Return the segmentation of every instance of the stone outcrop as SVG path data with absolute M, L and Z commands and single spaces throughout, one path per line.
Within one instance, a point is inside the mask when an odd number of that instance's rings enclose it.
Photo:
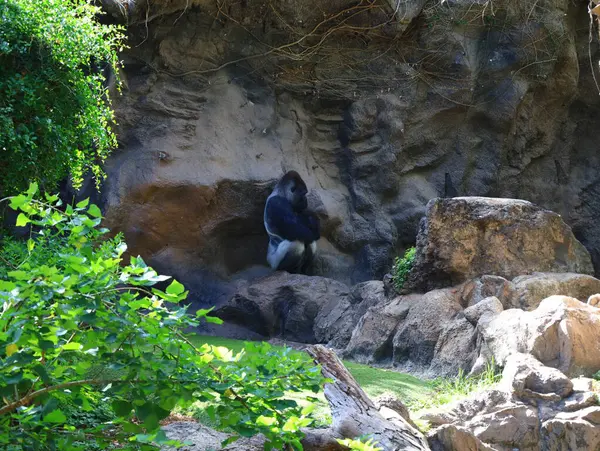
M 448 407 L 441 412 L 424 412 L 419 418 L 429 422 L 432 428 L 428 435 L 431 450 L 463 451 L 482 450 L 509 451 L 515 449 L 526 451 L 555 450 L 597 450 L 600 445 L 598 429 L 600 422 L 600 410 L 597 395 L 592 389 L 591 379 L 576 379 L 572 380 L 556 369 L 547 367 L 529 355 L 515 354 L 507 360 L 501 383 L 496 388 L 473 395 Z
M 511 280 L 498 276 L 485 275 L 468 281 L 460 285 L 460 302 L 468 308 L 480 303 L 484 299 L 490 297 L 496 297 L 504 309 L 516 308 L 529 311 L 537 308 L 542 300 L 553 295 L 562 295 L 584 300 L 589 298 L 600 292 L 600 280 L 586 274 L 566 273 L 549 273 L 535 272 L 531 274 L 519 276 Z
M 509 356 L 504 363 L 503 377 L 502 380 L 505 390 L 513 392 L 520 397 L 544 398 L 551 399 L 555 396 L 559 400 L 572 393 L 573 388 L 573 384 L 570 379 L 557 369 L 545 366 L 531 355 L 527 354 L 516 353 Z
M 349 343 L 343 352 L 343 356 L 367 363 L 390 363 L 405 371 L 421 371 L 425 370 L 439 374 L 455 373 L 459 368 L 470 369 L 477 355 L 475 344 L 475 327 L 459 314 L 463 309 L 457 299 L 456 290 L 446 289 L 432 291 L 423 295 L 414 295 L 400 296 L 384 304 L 379 304 L 369 309 L 356 325 Z
M 548 273 L 536 273 L 532 274 L 519 276 L 512 280 L 512 290 L 509 296 L 504 299 L 506 309 L 511 308 L 517 308 L 528 311 L 536 309 L 543 299 L 555 295 L 562 295 L 572 297 L 583 301 L 592 295 L 600 292 L 600 280 L 585 274 L 578 274 L 568 273 L 564 274 Z
M 364 363 L 395 366 L 398 370 L 415 372 L 429 376 L 454 375 L 460 370 L 478 374 L 491 359 L 503 366 L 508 357 L 516 353 L 530 353 L 545 365 L 557 368 L 570 376 L 581 374 L 590 375 L 600 369 L 600 344 L 594 337 L 600 334 L 600 309 L 567 296 L 553 296 L 540 301 L 536 298 L 550 289 L 566 293 L 579 292 L 585 300 L 600 283 L 598 279 L 583 275 L 554 273 L 537 273 L 511 281 L 495 276 L 483 276 L 455 287 L 388 298 L 384 295 L 383 282 L 371 281 L 350 287 L 327 278 L 277 273 L 240 286 L 231 299 L 215 309 L 214 314 L 225 320 L 224 326 L 204 325 L 200 332 L 246 339 L 272 339 L 303 343 L 326 343 L 346 357 Z M 515 303 L 538 307 L 530 311 L 510 307 Z M 501 298 L 485 294 L 497 293 Z
M 473 290 L 464 288 L 477 283 L 470 281 L 458 287 L 431 291 L 425 294 L 402 295 L 390 300 L 383 300 L 370 307 L 356 324 L 347 345 L 342 352 L 344 356 L 361 362 L 393 365 L 400 370 L 417 372 L 432 376 L 456 374 L 460 368 L 467 372 L 480 372 L 491 359 L 503 366 L 508 357 L 516 353 L 530 353 L 545 365 L 557 368 L 572 377 L 580 374 L 591 375 L 600 369 L 600 342 L 593 337 L 600 336 L 600 309 L 566 296 L 553 296 L 541 301 L 536 309 L 529 312 L 513 308 L 504 311 L 501 301 L 496 296 L 487 297 L 466 308 L 473 296 Z M 517 292 L 521 298 L 533 299 L 522 285 L 516 292 L 513 283 L 506 281 L 511 289 L 507 290 L 508 296 L 503 298 L 506 303 Z M 538 274 L 531 280 L 572 280 L 578 278 L 571 274 L 556 274 L 549 278 Z
M 556 272 L 594 273 L 590 255 L 574 236 L 571 230 L 556 213 L 544 210 L 528 202 L 520 200 L 465 197 L 448 199 L 435 199 L 429 202 L 425 216 L 421 222 L 417 242 L 416 258 L 405 287 L 406 291 L 416 290 L 426 291 L 446 286 L 452 286 L 482 275 L 492 275 L 512 278 L 537 271 Z
M 314 323 L 315 336 L 320 343 L 326 343 L 331 347 L 338 349 L 342 349 L 346 347 L 351 338 L 351 334 L 359 320 L 366 312 L 370 308 L 384 303 L 386 300 L 384 293 L 383 283 L 378 281 L 370 281 L 356 285 L 352 287 L 348 296 L 331 297 L 329 301 L 323 307 L 320 311 Z
M 506 310 L 489 320 L 478 323 L 479 329 L 491 354 L 499 364 L 504 365 L 510 355 L 518 352 L 530 354 L 544 364 L 558 369 L 569 376 L 585 375 L 590 376 L 600 369 L 600 343 L 597 338 L 600 334 L 600 310 L 576 299 L 563 296 L 553 296 L 544 300 L 536 310 L 529 312 L 516 309 Z

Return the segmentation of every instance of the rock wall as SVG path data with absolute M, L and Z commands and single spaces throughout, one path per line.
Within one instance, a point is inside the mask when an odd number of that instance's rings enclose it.
M 192 289 L 193 299 L 202 304 L 220 303 L 235 292 L 238 281 L 269 273 L 265 265 L 267 239 L 262 226 L 262 208 L 271 186 L 286 170 L 297 169 L 311 189 L 310 204 L 320 215 L 324 230 L 317 273 L 349 284 L 380 277 L 390 268 L 393 257 L 415 241 L 418 223 L 430 198 L 460 195 L 523 198 L 560 213 L 592 255 L 597 273 L 600 268 L 599 181 L 600 154 L 596 152 L 594 118 L 600 108 L 588 62 L 587 3 L 567 0 L 540 0 L 536 2 L 451 0 L 375 1 L 296 1 L 266 2 L 189 0 L 103 1 L 113 18 L 128 23 L 129 49 L 123 54 L 125 86 L 115 103 L 121 149 L 109 160 L 105 198 L 107 222 L 112 229 L 124 232 L 132 253 L 144 256 L 149 263 L 178 277 Z

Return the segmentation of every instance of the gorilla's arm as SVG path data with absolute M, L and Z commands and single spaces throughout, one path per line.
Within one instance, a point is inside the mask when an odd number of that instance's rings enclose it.
M 317 241 L 320 237 L 320 221 L 318 217 L 315 213 L 311 212 L 303 212 L 301 215 L 301 219 L 306 226 L 313 232 L 313 241 Z
M 293 210 L 290 203 L 284 198 L 276 196 L 271 198 L 267 201 L 266 210 L 266 220 L 270 231 L 284 239 L 291 241 L 311 242 L 319 239 L 318 224 L 315 232 L 313 229 L 315 218 L 309 219 L 309 216 L 296 214 Z

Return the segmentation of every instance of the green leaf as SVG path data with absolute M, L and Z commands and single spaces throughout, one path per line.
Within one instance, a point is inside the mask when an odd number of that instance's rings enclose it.
M 302 416 L 306 416 L 312 413 L 314 410 L 316 406 L 315 404 L 311 403 L 302 408 L 301 413 Z
M 35 245 L 35 241 L 31 239 L 28 239 L 27 244 L 27 248 L 29 253 L 30 252 L 34 249 Z
M 12 198 L 11 197 L 10 205 L 11 209 L 16 210 L 18 209 L 25 204 L 29 202 L 29 200 L 27 196 L 21 194 Z
M 116 400 L 112 402 L 112 407 L 116 415 L 121 416 L 119 417 L 124 417 L 128 416 L 131 412 L 133 408 L 132 404 L 129 402 L 120 400 Z
M 277 422 L 276 418 L 272 417 L 267 417 L 262 415 L 257 418 L 255 423 L 259 426 L 269 427 L 277 423 Z
M 171 284 L 166 288 L 166 293 L 172 295 L 180 295 L 185 291 L 185 287 L 180 283 L 176 280 L 173 280 Z
M 9 357 L 14 354 L 18 351 L 18 347 L 16 344 L 12 343 L 6 346 L 6 355 Z
M 92 203 L 88 209 L 88 214 L 92 216 L 97 218 L 101 218 L 102 216 L 102 214 L 100 208 L 93 204 Z
M 224 448 L 230 444 L 231 444 L 240 439 L 240 437 L 238 436 L 231 436 L 221 442 L 221 447 Z
M 70 342 L 62 346 L 62 349 L 66 351 L 71 350 L 79 350 L 83 347 L 82 346 L 80 343 L 74 342 Z
M 17 280 L 26 281 L 30 280 L 30 274 L 24 271 L 20 270 L 15 270 L 17 271 L 9 271 L 7 275 L 12 278 Z
M 214 309 L 214 307 L 212 307 L 208 309 L 198 309 L 196 312 L 196 317 L 205 317 L 208 313 Z
M 62 411 L 58 409 L 57 409 L 44 416 L 43 420 L 44 422 L 53 423 L 62 423 L 66 422 L 67 418 L 66 417 Z
M 20 213 L 17 218 L 16 222 L 16 226 L 19 227 L 23 227 L 27 225 L 30 221 L 30 220 L 27 216 L 22 213 Z
M 28 196 L 31 197 L 35 195 L 37 193 L 38 189 L 38 185 L 36 182 L 31 182 L 27 191 Z
M 88 198 L 81 201 L 76 204 L 76 208 L 81 209 L 85 208 L 89 203 L 89 198 Z
M 213 346 L 212 349 L 213 353 L 217 359 L 224 361 L 229 361 L 232 359 L 233 355 L 232 351 L 229 349 L 225 347 L 217 346 Z

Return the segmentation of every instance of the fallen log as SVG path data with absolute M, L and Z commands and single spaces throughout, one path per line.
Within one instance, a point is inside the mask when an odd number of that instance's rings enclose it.
M 427 442 L 422 433 L 412 426 L 403 418 L 399 415 L 390 415 L 388 411 L 385 418 L 359 385 L 334 352 L 321 345 L 307 347 L 307 351 L 321 367 L 323 375 L 333 381 L 324 385 L 324 393 L 331 409 L 332 418 L 331 435 L 335 437 L 352 438 L 368 435 L 372 437 L 384 451 L 419 451 L 430 450 Z

